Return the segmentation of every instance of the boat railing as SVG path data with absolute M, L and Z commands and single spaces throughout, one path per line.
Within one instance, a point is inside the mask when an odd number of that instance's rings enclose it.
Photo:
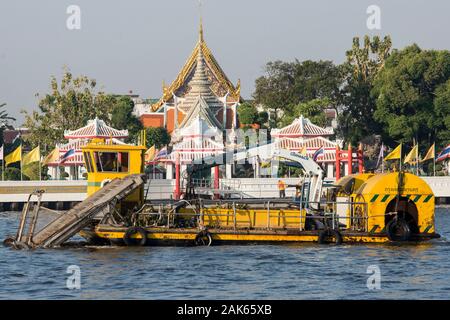
M 141 215 L 158 216 L 162 222 L 163 216 L 167 218 L 164 226 L 170 228 L 175 225 L 175 219 L 180 216 L 186 218 L 195 219 L 199 228 L 210 226 L 216 223 L 217 227 L 223 227 L 222 223 L 230 226 L 229 222 L 232 221 L 232 228 L 235 230 L 241 228 L 261 228 L 269 230 L 276 228 L 285 228 L 288 223 L 290 228 L 298 229 L 300 231 L 305 231 L 306 219 L 312 219 L 320 222 L 326 226 L 335 229 L 340 229 L 344 227 L 351 230 L 367 232 L 368 228 L 367 202 L 337 202 L 327 201 L 315 202 L 326 209 L 322 212 L 311 210 L 306 206 L 300 210 L 299 207 L 289 207 L 283 208 L 273 206 L 281 203 L 276 199 L 263 201 L 263 207 L 255 208 L 250 208 L 244 204 L 248 204 L 257 203 L 256 201 L 244 202 L 240 201 L 224 200 L 219 202 L 215 202 L 215 206 L 205 206 L 211 202 L 201 199 L 191 202 L 184 200 L 180 200 L 188 205 L 185 207 L 193 210 L 191 212 L 187 211 L 177 212 L 177 206 L 172 203 L 171 207 L 164 210 L 162 205 L 160 204 L 157 212 L 142 212 Z M 238 220 L 238 211 L 243 209 L 248 210 L 266 210 L 265 222 L 264 226 L 256 223 L 256 217 L 247 221 Z M 343 215 L 339 215 L 336 209 L 339 204 L 344 205 L 348 205 L 349 210 Z M 225 211 L 210 212 L 215 209 L 229 209 Z M 278 224 L 274 225 L 273 220 L 278 221 Z M 299 212 L 292 215 L 291 211 Z M 261 204 L 261 198 L 258 203 Z M 284 211 L 290 211 L 288 214 Z M 244 226 L 247 222 L 248 226 Z

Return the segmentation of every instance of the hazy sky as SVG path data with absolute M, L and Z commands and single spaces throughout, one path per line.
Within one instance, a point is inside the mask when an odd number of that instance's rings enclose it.
M 100 0 L 63 0 L 15 1 L 0 0 L 0 103 L 6 102 L 9 113 L 18 118 L 18 125 L 22 122 L 21 109 L 31 110 L 36 108 L 35 92 L 43 94 L 49 91 L 50 75 L 60 76 L 64 65 L 68 66 L 74 75 L 83 74 L 96 79 L 107 93 L 127 93 L 130 89 L 144 97 L 160 98 L 162 80 L 171 83 L 195 46 L 198 35 L 199 13 L 198 0 L 132 0 L 122 1 Z M 345 51 L 351 47 L 352 36 L 391 34 L 394 47 L 398 48 L 416 42 L 423 48 L 450 49 L 450 18 L 450 1 L 442 0 L 340 0 L 275 0 L 203 0 L 202 8 L 205 40 L 223 69 L 233 83 L 241 79 L 243 98 L 250 97 L 254 89 L 254 80 L 262 74 L 266 62 L 278 59 L 284 60 L 327 59 L 339 63 L 344 61 Z M 366 27 L 367 7 L 374 4 L 381 8 L 381 30 L 371 31 Z M 81 30 L 67 30 L 67 7 L 74 4 L 81 8 Z

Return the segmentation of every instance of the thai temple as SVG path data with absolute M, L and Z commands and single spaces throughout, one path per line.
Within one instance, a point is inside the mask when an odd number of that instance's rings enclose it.
M 169 132 L 175 132 L 188 126 L 200 117 L 211 125 L 224 129 L 230 129 L 237 126 L 236 108 L 241 100 L 240 93 L 240 82 L 238 81 L 236 86 L 231 83 L 219 65 L 204 41 L 202 24 L 200 25 L 199 38 L 194 50 L 176 78 L 169 87 L 163 84 L 163 93 L 160 99 L 148 107 L 149 111 L 139 113 L 142 123 L 147 127 L 165 126 Z
M 223 133 L 226 129 L 235 129 L 239 127 L 237 108 L 241 100 L 240 91 L 240 83 L 233 85 L 219 65 L 204 40 L 202 24 L 200 24 L 199 36 L 198 41 L 191 55 L 176 78 L 169 87 L 163 86 L 163 93 L 160 99 L 149 107 L 147 112 L 138 112 L 141 120 L 145 127 L 155 127 L 162 126 L 166 128 L 171 135 L 172 152 L 167 159 L 161 160 L 166 166 L 168 179 L 173 178 L 173 168 L 175 157 L 179 157 L 182 169 L 194 160 L 215 154 L 224 152 L 229 146 L 224 144 Z

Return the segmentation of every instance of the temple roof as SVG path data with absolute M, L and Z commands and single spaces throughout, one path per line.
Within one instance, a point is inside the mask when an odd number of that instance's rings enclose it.
M 334 162 L 336 159 L 336 147 L 338 144 L 320 136 L 310 138 L 289 138 L 285 137 L 281 138 L 276 141 L 276 147 L 296 152 L 300 152 L 305 146 L 306 150 L 307 156 L 312 157 L 319 148 L 324 147 L 324 153 L 318 157 L 317 162 Z
M 194 69 L 198 61 L 199 52 L 200 52 L 207 68 L 211 71 L 212 75 L 216 78 L 225 91 L 224 95 L 228 92 L 230 97 L 234 98 L 236 100 L 240 100 L 240 81 L 235 87 L 225 74 L 212 54 L 211 51 L 206 44 L 203 37 L 203 29 L 202 24 L 200 24 L 199 39 L 189 58 L 188 59 L 180 72 L 170 86 L 167 87 L 163 84 L 163 94 L 159 101 L 152 105 L 151 110 L 155 112 L 166 102 L 172 99 L 174 94 L 182 87 L 186 84 Z
M 97 118 L 97 117 L 93 120 L 89 120 L 87 125 L 81 128 L 74 130 L 65 130 L 64 135 L 64 139 L 75 139 L 90 138 L 88 139 L 97 138 L 128 138 L 128 130 L 118 130 L 106 125 L 104 121 Z
M 199 107 L 211 110 L 213 114 L 214 114 L 224 106 L 217 98 L 211 90 L 211 86 L 212 84 L 208 77 L 206 73 L 206 68 L 203 55 L 200 49 L 197 56 L 197 63 L 195 69 L 194 75 L 188 83 L 190 89 L 183 99 L 181 103 L 176 107 L 185 113 L 186 113 L 192 110 L 193 107 Z M 218 124 L 217 120 L 215 124 Z
M 302 116 L 294 120 L 292 124 L 280 129 L 272 129 L 272 137 L 292 137 L 313 136 L 329 136 L 334 134 L 332 129 L 323 128 L 314 124 L 308 119 Z
M 321 147 L 325 149 L 335 150 L 338 144 L 320 136 L 316 137 L 303 139 L 301 138 L 291 138 L 285 137 L 281 138 L 276 141 L 276 146 L 279 148 L 296 151 L 301 150 L 304 146 L 308 150 L 315 150 Z
M 210 108 L 207 101 L 201 96 L 198 96 L 194 103 L 189 112 L 185 117 L 180 125 L 180 128 L 188 127 L 196 118 L 200 118 L 206 121 L 209 127 L 213 127 L 222 128 L 222 126 L 217 119 Z

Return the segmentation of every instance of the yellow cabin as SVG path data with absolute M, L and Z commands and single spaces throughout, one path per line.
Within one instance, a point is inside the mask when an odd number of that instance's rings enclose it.
M 118 178 L 123 178 L 131 174 L 138 174 L 144 172 L 144 160 L 145 146 L 123 145 L 109 143 L 104 139 L 94 139 L 92 142 L 82 148 L 83 156 L 86 168 L 88 172 L 88 186 L 87 190 L 88 196 L 96 192 L 113 179 Z M 143 203 L 143 190 L 137 190 L 124 201 L 129 202 L 134 202 Z

